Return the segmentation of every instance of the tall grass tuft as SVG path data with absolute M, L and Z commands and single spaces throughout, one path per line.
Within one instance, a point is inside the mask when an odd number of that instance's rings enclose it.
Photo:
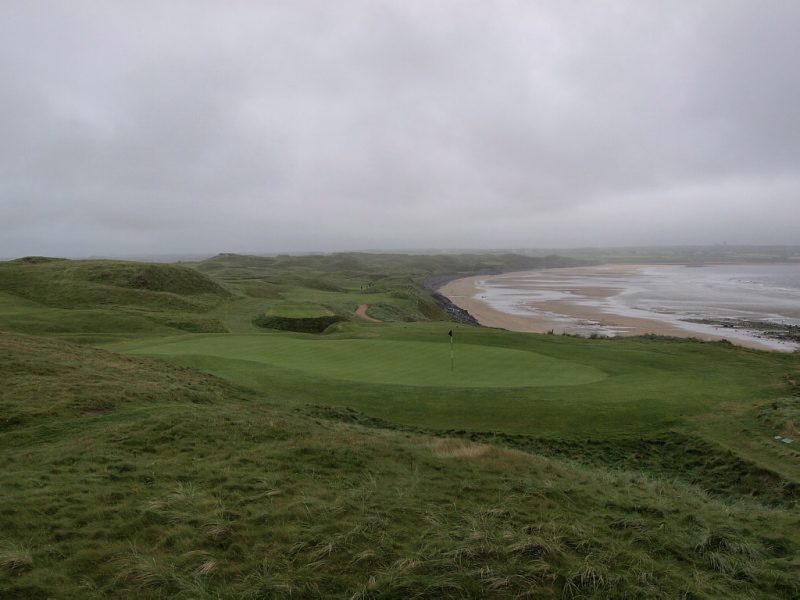
M 155 592 L 165 594 L 177 592 L 181 587 L 174 567 L 162 556 L 143 553 L 135 546 L 131 546 L 129 552 L 117 559 L 117 579 L 131 586 L 132 588 L 147 592 Z
M 0 570 L 17 573 L 31 569 L 34 564 L 31 547 L 10 541 L 4 541 L 0 543 Z

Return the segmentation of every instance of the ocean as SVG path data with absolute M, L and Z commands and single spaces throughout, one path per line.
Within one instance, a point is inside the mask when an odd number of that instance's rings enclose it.
M 732 341 L 758 340 L 763 346 L 783 350 L 797 349 L 798 343 L 785 339 L 778 339 L 764 331 L 772 326 L 786 330 L 800 326 L 800 265 L 748 265 L 684 266 L 610 265 L 586 268 L 552 269 L 486 278 L 478 282 L 479 298 L 496 310 L 509 314 L 534 317 L 552 323 L 558 332 L 581 335 L 597 334 L 611 336 L 631 333 L 630 326 L 607 324 L 613 316 L 660 321 L 700 337 L 723 335 Z M 594 313 L 597 318 L 587 318 L 588 313 Z

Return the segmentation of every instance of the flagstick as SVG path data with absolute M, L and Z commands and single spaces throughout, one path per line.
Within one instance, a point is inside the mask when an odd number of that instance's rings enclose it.
M 454 371 L 454 356 L 453 347 L 454 337 L 451 330 L 450 335 L 450 340 L 451 344 L 450 348 L 451 370 L 451 372 Z

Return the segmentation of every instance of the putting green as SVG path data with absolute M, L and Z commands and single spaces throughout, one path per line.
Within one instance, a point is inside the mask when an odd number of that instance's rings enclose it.
M 368 339 L 305 339 L 289 336 L 227 335 L 203 335 L 117 348 L 122 351 L 138 354 L 201 355 L 263 363 L 288 369 L 299 370 L 330 378 L 371 383 L 420 386 L 493 387 L 566 386 L 586 384 L 605 379 L 608 375 L 596 368 L 531 352 L 487 346 L 461 344 L 454 348 L 452 366 L 449 343 L 441 343 Z

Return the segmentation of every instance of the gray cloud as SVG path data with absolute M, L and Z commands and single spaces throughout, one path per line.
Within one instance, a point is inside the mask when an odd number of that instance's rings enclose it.
M 800 16 L 800 5 L 790 1 L 703 0 L 666 2 L 521 0 L 406 2 L 371 0 L 218 3 L 202 1 L 116 3 L 76 0 L 0 7 L 0 95 L 4 108 L 0 116 L 0 257 L 45 254 L 68 256 L 157 252 L 253 252 L 426 247 L 512 247 L 710 243 L 798 243 L 791 224 L 799 222 L 800 76 L 794 68 L 800 49 L 793 27 Z

